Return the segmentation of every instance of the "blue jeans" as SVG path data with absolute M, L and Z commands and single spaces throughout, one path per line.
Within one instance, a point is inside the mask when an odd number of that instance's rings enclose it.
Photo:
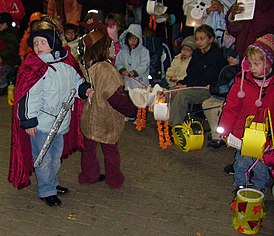
M 246 177 L 246 173 L 247 171 L 257 159 L 245 156 L 241 156 L 240 151 L 237 151 L 236 153 L 234 165 L 235 174 L 234 175 L 234 186 L 237 187 L 241 185 L 244 186 L 251 184 L 257 189 L 265 193 L 267 189 L 267 185 L 269 181 L 270 176 L 269 175 L 269 170 L 268 166 L 267 166 L 260 161 L 258 161 L 252 170 L 253 174 L 253 177 L 249 181 Z
M 62 154 L 63 148 L 63 134 L 57 134 L 53 140 L 40 166 L 35 168 L 35 172 L 37 180 L 37 193 L 40 198 L 51 196 L 57 194 L 56 186 L 58 185 L 57 174 L 60 168 L 61 162 L 60 158 Z M 37 131 L 34 137 L 31 138 L 31 143 L 33 160 L 36 160 L 43 145 L 48 133 L 44 133 L 40 131 Z

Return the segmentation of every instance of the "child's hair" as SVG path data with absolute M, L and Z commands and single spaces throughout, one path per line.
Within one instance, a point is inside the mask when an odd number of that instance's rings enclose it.
M 113 12 L 112 12 L 108 14 L 105 19 L 105 24 L 106 26 L 112 22 L 115 22 L 117 24 L 118 36 L 120 36 L 125 29 L 126 27 L 124 16 L 121 14 Z
M 202 32 L 206 34 L 209 38 L 213 38 L 211 37 L 215 38 L 215 34 L 213 28 L 211 26 L 204 24 L 200 26 L 195 30 L 195 34 L 197 32 Z
M 137 36 L 129 32 L 128 31 L 125 37 L 125 43 L 129 48 L 129 39 L 133 36 L 137 37 Z M 139 42 L 139 37 L 138 39 L 138 44 Z
M 111 44 L 111 42 L 108 36 L 105 35 L 93 45 L 91 46 L 93 47 L 86 48 L 86 51 L 84 55 L 84 59 L 88 65 L 91 60 L 92 62 L 92 64 L 103 61 L 107 60 L 109 56 L 109 48 Z
M 64 32 L 66 32 L 68 30 L 73 30 L 77 36 L 78 32 L 78 26 L 70 23 L 67 23 L 64 27 Z
M 263 52 L 259 48 L 250 46 L 250 47 L 247 48 L 245 53 L 245 57 L 247 58 L 254 59 L 262 61 L 264 61 L 265 56 Z

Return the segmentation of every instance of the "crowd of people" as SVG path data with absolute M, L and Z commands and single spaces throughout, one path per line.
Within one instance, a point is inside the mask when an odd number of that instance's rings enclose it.
M 15 84 L 11 157 L 9 179 L 17 189 L 29 186 L 33 165 L 51 134 L 52 126 L 65 102 L 73 91 L 76 91 L 69 104 L 73 107 L 61 122 L 51 141 L 40 165 L 35 167 L 37 182 L 37 196 L 49 206 L 61 205 L 61 201 L 58 196 L 69 192 L 68 188 L 60 186 L 57 175 L 61 165 L 61 159 L 78 150 L 82 152 L 79 184 L 94 184 L 103 180 L 110 188 L 121 189 L 125 178 L 121 169 L 118 142 L 128 118 L 135 120 L 137 111 L 128 95 L 128 90 L 136 88 L 146 89 L 155 84 L 149 77 L 155 69 L 158 82 L 167 89 L 179 90 L 172 94 L 169 124 L 170 128 L 185 121 L 190 106 L 197 104 L 202 106 L 211 130 L 209 137 L 208 148 L 220 148 L 226 144 L 226 137 L 231 133 L 239 138 L 243 137 L 246 116 L 254 114 L 261 107 L 268 107 L 274 115 L 274 104 L 271 100 L 273 90 L 274 23 L 270 20 L 274 14 L 273 2 L 266 0 L 257 0 L 253 18 L 246 20 L 235 20 L 235 15 L 243 13 L 245 6 L 232 0 L 216 0 L 208 1 L 182 0 L 178 1 L 164 0 L 149 8 L 150 1 L 139 0 L 61 1 L 50 0 L 42 1 L 8 0 L 4 4 L 0 3 L 0 95 L 5 94 L 9 84 Z M 234 174 L 234 183 L 235 189 L 245 186 L 251 186 L 265 193 L 269 177 L 269 167 L 260 162 L 253 169 L 253 178 L 248 180 L 244 176 L 249 167 L 255 162 L 255 158 L 242 156 L 240 150 L 236 151 L 234 165 L 228 165 L 225 169 Z M 100 173 L 100 166 L 96 156 L 97 142 L 101 145 L 104 155 L 105 173 Z M 198 11 L 200 18 L 190 25 L 190 9 Z M 153 38 L 150 48 L 146 37 Z M 166 63 L 169 54 L 172 60 Z

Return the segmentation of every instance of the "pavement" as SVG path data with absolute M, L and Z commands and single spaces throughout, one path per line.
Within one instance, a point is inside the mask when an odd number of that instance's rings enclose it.
M 61 198 L 63 204 L 59 207 L 49 207 L 36 196 L 36 185 L 35 174 L 31 178 L 32 184 L 26 188 L 17 191 L 7 180 L 9 163 L 11 124 L 11 107 L 7 105 L 6 96 L 0 96 L 0 103 L 0 236 L 20 235 L 59 236 L 67 235 L 118 236 L 122 235 L 137 236 L 179 235 L 186 236 L 228 236 L 239 235 L 232 226 L 232 219 L 233 213 L 230 209 L 229 204 L 233 197 L 233 176 L 223 173 L 223 167 L 232 162 L 234 150 L 231 148 L 223 147 L 218 150 L 206 148 L 206 142 L 201 150 L 184 153 L 174 144 L 164 151 L 158 146 L 158 136 L 152 114 L 148 115 L 147 127 L 139 133 L 131 122 L 127 122 L 125 130 L 119 144 L 120 149 L 122 170 L 125 176 L 125 182 L 121 190 L 117 191 L 112 190 L 103 182 L 92 185 L 78 185 L 77 180 L 80 168 L 80 152 L 75 153 L 63 162 L 59 175 L 60 184 L 69 188 L 71 193 Z M 257 235 L 274 236 L 274 198 L 270 195 L 270 188 L 265 197 L 266 207 L 266 216 L 263 220 L 261 230 Z M 98 148 L 98 158 L 100 159 L 103 173 L 103 158 L 102 151 Z

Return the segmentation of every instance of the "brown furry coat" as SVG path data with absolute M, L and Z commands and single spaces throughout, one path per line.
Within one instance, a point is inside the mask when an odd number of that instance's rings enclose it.
M 113 144 L 117 143 L 123 131 L 125 123 L 124 122 L 124 115 L 123 115 L 112 107 L 107 100 L 114 94 L 119 87 L 125 85 L 120 75 L 116 70 L 110 63 L 106 62 L 99 62 L 89 67 L 89 73 L 95 92 L 90 104 L 86 101 L 83 108 L 83 112 L 81 120 L 81 128 L 84 136 L 88 138 L 102 143 Z

